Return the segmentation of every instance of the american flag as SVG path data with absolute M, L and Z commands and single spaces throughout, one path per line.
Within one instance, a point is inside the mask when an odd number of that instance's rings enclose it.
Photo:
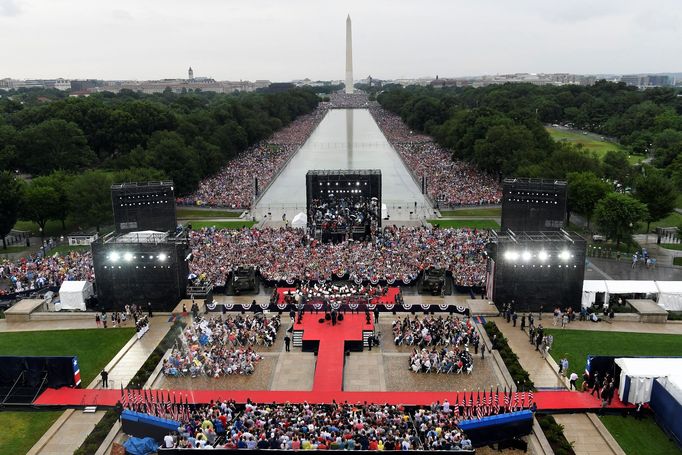
M 504 398 L 504 407 L 505 412 L 507 412 L 509 411 L 510 401 L 509 395 L 508 395 L 505 387 Z
M 78 362 L 77 357 L 74 356 L 72 360 L 73 373 L 74 383 L 75 386 L 79 386 L 81 383 L 81 379 L 80 370 Z
M 500 410 L 499 403 L 499 385 L 496 389 L 494 397 L 494 413 L 497 414 L 499 413 L 499 408 Z
M 519 403 L 519 399 L 518 392 L 514 392 L 514 397 L 512 403 L 512 411 L 516 411 Z
M 493 398 L 492 396 L 493 392 L 491 387 L 491 391 L 489 395 L 488 394 L 487 409 L 487 413 L 485 414 L 489 415 L 493 414 Z
M 529 407 L 531 407 L 533 403 L 534 399 L 533 392 L 531 391 L 533 390 L 529 391 L 529 395 L 528 402 Z

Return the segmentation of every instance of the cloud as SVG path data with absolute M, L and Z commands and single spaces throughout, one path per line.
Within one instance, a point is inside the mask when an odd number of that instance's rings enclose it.
M 0 0 L 0 17 L 8 17 L 15 16 L 21 13 L 21 9 L 18 3 L 14 0 Z
M 111 12 L 113 18 L 122 21 L 131 21 L 134 19 L 131 13 L 125 10 L 120 9 L 116 9 Z

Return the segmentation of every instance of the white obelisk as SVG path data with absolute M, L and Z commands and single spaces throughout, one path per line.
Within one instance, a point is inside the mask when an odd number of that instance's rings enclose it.
M 350 15 L 348 15 L 346 23 L 346 64 L 345 87 L 345 94 L 354 94 L 353 81 L 353 74 L 352 51 L 352 32 Z

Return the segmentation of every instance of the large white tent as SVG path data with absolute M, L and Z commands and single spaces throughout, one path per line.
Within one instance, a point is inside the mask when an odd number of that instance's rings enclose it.
M 300 212 L 296 215 L 295 215 L 293 219 L 291 224 L 293 228 L 305 228 L 307 224 L 307 219 L 306 215 L 302 212 Z
M 615 359 L 615 363 L 621 368 L 619 392 L 619 396 L 622 401 L 630 403 L 646 403 L 650 401 L 653 382 L 657 378 L 682 375 L 682 358 L 667 358 L 656 357 L 652 358 L 619 358 Z
M 682 281 L 655 281 L 659 292 L 658 305 L 668 311 L 682 311 Z
M 682 312 L 682 282 L 659 282 L 647 280 L 583 280 L 583 290 L 581 303 L 583 307 L 589 307 L 593 305 L 596 299 L 597 293 L 605 293 L 604 301 L 608 301 L 611 294 L 659 294 L 661 287 L 660 283 L 675 283 L 678 285 L 672 284 L 663 285 L 668 292 L 668 296 L 665 299 L 666 304 L 672 308 L 664 307 L 665 309 L 670 310 L 677 304 Z M 659 297 L 658 305 L 663 306 Z
M 86 300 L 93 295 L 93 286 L 91 282 L 85 281 L 64 281 L 60 287 L 59 294 L 60 302 L 54 307 L 58 310 L 71 309 L 86 311 Z

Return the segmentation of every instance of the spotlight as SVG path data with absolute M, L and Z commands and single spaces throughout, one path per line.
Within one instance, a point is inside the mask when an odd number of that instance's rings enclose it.
M 120 258 L 120 257 L 119 253 L 115 252 L 111 252 L 113 253 L 110 253 L 109 258 L 111 261 L 112 262 L 117 262 Z
M 509 250 L 504 253 L 504 258 L 509 261 L 514 261 L 518 260 L 519 256 L 519 254 L 517 251 Z
M 528 251 L 524 251 L 522 254 L 522 258 L 524 262 L 528 262 L 531 258 L 532 256 L 530 252 Z
M 571 256 L 568 250 L 563 250 L 558 255 L 561 260 L 565 262 L 569 260 Z
M 132 261 L 133 257 L 132 253 L 128 252 L 126 252 L 123 257 L 125 261 L 129 262 Z
M 547 252 L 543 250 L 541 250 L 538 254 L 538 256 L 539 260 L 544 262 L 545 261 L 547 260 L 549 256 Z
M 163 262 L 164 261 L 167 259 L 167 255 L 164 253 L 162 253 L 158 255 L 158 257 L 159 261 Z

